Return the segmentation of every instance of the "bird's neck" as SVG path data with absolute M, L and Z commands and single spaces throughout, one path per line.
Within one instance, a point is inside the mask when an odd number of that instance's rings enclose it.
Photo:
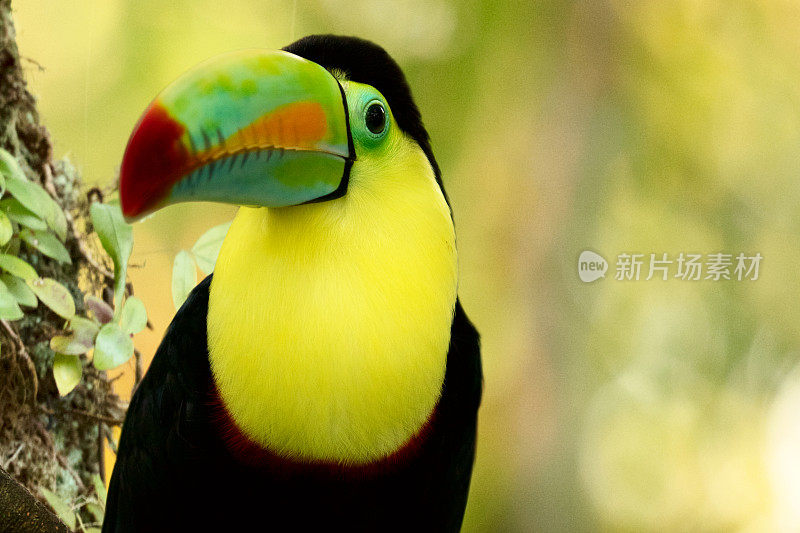
M 334 201 L 282 209 L 242 208 L 229 231 L 219 257 L 211 287 L 208 323 L 209 350 L 212 372 L 223 403 L 242 434 L 274 453 L 302 460 L 320 460 L 351 464 L 367 464 L 396 452 L 422 429 L 435 407 L 442 389 L 456 293 L 457 273 L 454 232 L 449 210 L 422 150 L 399 155 L 398 170 L 378 176 L 359 175 L 354 167 L 348 194 Z

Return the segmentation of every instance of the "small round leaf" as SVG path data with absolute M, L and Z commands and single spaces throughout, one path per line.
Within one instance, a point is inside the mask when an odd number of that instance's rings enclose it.
M 92 312 L 95 318 L 99 323 L 104 324 L 110 322 L 113 317 L 113 309 L 103 300 L 93 295 L 86 295 L 84 301 L 86 308 Z
M 196 270 L 194 262 L 188 252 L 184 251 L 180 251 L 176 256 L 173 264 L 172 293 L 173 302 L 176 310 L 180 308 L 196 284 Z
M 213 270 L 223 242 L 226 235 L 231 225 L 231 221 L 214 227 L 205 232 L 196 242 L 191 251 L 198 266 L 206 275 L 210 274 Z
M 47 231 L 37 231 L 24 228 L 20 232 L 20 238 L 28 244 L 45 255 L 52 258 L 61 263 L 68 264 L 72 263 L 69 253 L 64 246 L 55 235 Z
M 75 315 L 70 322 L 70 331 L 69 335 L 52 337 L 50 341 L 50 347 L 55 352 L 70 355 L 79 355 L 88 352 L 94 345 L 94 341 L 100 327 L 92 320 Z
M 93 361 L 95 367 L 100 370 L 109 370 L 127 362 L 134 352 L 134 345 L 130 335 L 126 333 L 115 323 L 108 323 L 101 328 L 96 338 Z
M 147 322 L 147 316 L 144 304 L 140 299 L 134 296 L 131 296 L 125 301 L 121 315 L 120 322 L 120 326 L 122 330 L 131 335 L 136 334 L 143 330 Z
M 82 375 L 82 366 L 78 355 L 69 355 L 61 353 L 56 353 L 54 358 L 53 369 L 53 375 L 60 395 L 64 396 L 73 390 L 80 380 Z
M 38 275 L 33 267 L 23 260 L 13 255 L 5 254 L 0 253 L 0 268 L 13 275 L 26 281 L 34 279 L 38 277 Z
M 7 244 L 11 238 L 13 234 L 13 228 L 10 220 L 4 211 L 0 211 L 0 246 Z
M 22 279 L 7 273 L 0 274 L 0 282 L 6 285 L 7 288 L 15 298 L 19 305 L 29 307 L 36 307 L 38 303 L 38 299 L 34 293 Z
M 73 298 L 67 289 L 62 285 L 53 279 L 49 278 L 37 278 L 26 282 L 39 299 L 44 304 L 57 314 L 62 317 L 69 320 L 75 315 L 75 306 Z
M 0 282 L 0 318 L 10 320 L 17 320 L 23 317 L 24 315 L 17 302 L 16 299 L 6 286 Z
M 19 201 L 14 198 L 5 198 L 0 203 L 0 210 L 4 211 L 12 221 L 29 228 L 33 230 L 46 230 L 47 224 L 33 213 L 22 205 Z

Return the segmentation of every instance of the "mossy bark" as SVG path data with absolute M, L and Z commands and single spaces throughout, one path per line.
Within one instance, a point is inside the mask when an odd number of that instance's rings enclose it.
M 50 489 L 70 505 L 93 496 L 93 476 L 103 475 L 103 440 L 110 435 L 109 426 L 118 423 L 124 411 L 105 373 L 95 370 L 82 356 L 83 376 L 79 385 L 68 395 L 60 397 L 52 375 L 53 352 L 49 349 L 49 339 L 64 328 L 64 321 L 40 303 L 36 309 L 26 309 L 24 318 L 12 322 L 0 321 L 0 467 L 37 497 L 41 497 L 41 488 Z M 69 229 L 65 245 L 71 256 L 72 264 L 60 264 L 25 246 L 2 252 L 16 254 L 35 267 L 40 276 L 56 279 L 71 291 L 76 304 L 77 314 L 85 316 L 84 294 L 94 294 L 108 299 L 111 283 L 107 268 L 100 263 L 97 243 L 89 237 L 88 200 L 77 173 L 67 160 L 54 161 L 50 139 L 36 109 L 36 102 L 26 85 L 21 57 L 17 48 L 10 0 L 0 0 L 0 146 L 16 157 L 29 180 L 39 183 L 61 206 L 67 217 Z M 8 477 L 0 474 L 0 494 L 10 499 L 0 499 L 0 531 L 12 512 L 32 512 L 37 504 L 24 501 L 26 491 L 14 489 Z M 47 522 L 30 523 L 33 531 L 45 531 L 34 527 Z M 16 497 L 18 505 L 3 508 Z
M 25 532 L 36 533 L 65 532 L 70 530 L 52 512 L 21 485 L 17 483 L 4 471 L 0 468 L 0 509 L 3 513 L 0 519 L 0 532 L 18 533 Z

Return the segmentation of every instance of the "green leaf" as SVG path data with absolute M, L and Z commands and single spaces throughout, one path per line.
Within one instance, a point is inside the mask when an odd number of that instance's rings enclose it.
M 103 247 L 114 263 L 115 287 L 114 301 L 115 317 L 120 311 L 125 288 L 127 265 L 131 254 L 133 243 L 133 236 L 132 227 L 125 222 L 118 203 L 103 204 L 96 202 L 89 207 L 94 227 Z
M 134 352 L 134 345 L 130 335 L 126 333 L 116 324 L 112 322 L 102 326 L 95 341 L 95 345 L 93 362 L 95 367 L 100 370 L 109 370 L 127 362 Z
M 0 174 L 4 174 L 6 176 L 24 180 L 27 180 L 15 157 L 4 149 L 0 148 Z
M 6 183 L 4 175 L 0 172 L 0 196 L 1 196 L 5 193 L 6 189 Z
M 80 381 L 82 374 L 82 366 L 78 355 L 69 355 L 56 352 L 53 364 L 53 375 L 60 395 L 64 396 L 71 392 Z
M 11 238 L 13 234 L 13 228 L 10 220 L 4 211 L 0 211 L 0 246 L 7 244 Z
M 0 275 L 0 280 L 7 288 L 15 298 L 19 305 L 29 307 L 36 307 L 38 303 L 36 295 L 23 280 L 10 274 L 4 273 Z
M 231 221 L 214 227 L 205 232 L 196 242 L 191 251 L 198 266 L 206 275 L 210 274 L 213 270 L 223 242 L 226 235 L 231 225 Z
M 7 187 L 9 192 L 25 207 L 46 222 L 48 226 L 53 227 L 52 221 L 54 217 L 53 212 L 60 209 L 44 189 L 37 184 L 29 181 L 25 178 L 21 179 L 13 178 L 9 176 L 7 179 Z
M 16 299 L 6 286 L 2 283 L 0 283 L 0 318 L 10 320 L 17 320 L 23 317 L 24 315 L 18 304 Z
M 9 153 L 4 150 L 0 154 L 0 172 L 5 175 L 7 189 L 21 204 L 44 220 L 62 241 L 66 238 L 67 225 L 65 215 L 61 208 L 49 194 L 39 185 L 29 181 L 22 171 L 17 162 Z
M 14 198 L 7 198 L 0 201 L 0 207 L 8 216 L 12 220 L 23 226 L 29 227 L 34 230 L 46 230 L 47 224 L 32 212 L 26 208 Z
M 120 324 L 121 329 L 127 333 L 133 335 L 138 333 L 143 330 L 147 322 L 147 316 L 144 304 L 140 299 L 134 296 L 130 296 L 125 302 L 121 313 Z
M 92 320 L 75 315 L 70 322 L 69 328 L 70 332 L 69 335 L 61 336 L 54 336 L 50 341 L 50 348 L 55 352 L 70 355 L 79 355 L 87 352 L 94 347 L 94 341 L 99 329 L 99 325 Z
M 188 252 L 181 251 L 176 255 L 173 266 L 172 287 L 172 296 L 175 309 L 179 309 L 190 293 L 196 283 L 196 270 L 194 262 Z
M 42 303 L 43 303 L 58 315 L 68 320 L 72 319 L 75 313 L 75 306 L 73 298 L 67 289 L 55 280 L 50 278 L 38 278 L 26 282 Z
M 99 323 L 104 324 L 110 322 L 113 318 L 113 309 L 103 300 L 93 295 L 86 295 L 84 299 L 85 306 L 92 312 L 95 318 Z
M 105 485 L 98 474 L 95 474 L 92 478 L 94 488 L 100 502 L 104 507 L 106 504 L 107 494 L 107 490 Z
M 102 523 L 104 518 L 104 511 L 103 507 L 99 504 L 92 502 L 88 502 L 85 506 L 86 510 L 91 514 L 94 519 L 95 523 Z M 96 528 L 90 528 L 86 529 L 86 533 L 94 529 L 99 532 L 100 530 Z
M 0 254 L 0 267 L 7 272 L 16 276 L 26 281 L 34 279 L 38 277 L 38 275 L 33 267 L 23 260 L 8 254 Z
M 59 497 L 59 496 L 45 488 L 40 488 L 40 491 L 56 514 L 72 532 L 76 526 L 76 517 L 70 506 Z
M 71 264 L 71 259 L 69 253 L 61 242 L 53 235 L 46 231 L 33 231 L 27 228 L 23 228 L 20 232 L 21 239 L 31 246 L 35 248 L 43 254 L 54 259 L 63 264 Z

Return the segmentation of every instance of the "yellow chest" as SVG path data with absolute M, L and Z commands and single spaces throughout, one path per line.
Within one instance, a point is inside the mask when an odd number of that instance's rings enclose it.
M 409 155 L 403 173 L 379 177 L 353 174 L 349 193 L 339 200 L 282 209 L 241 208 L 229 232 L 218 260 L 210 292 L 208 335 L 212 372 L 225 407 L 244 434 L 270 451 L 289 457 L 360 464 L 382 458 L 401 448 L 425 424 L 441 394 L 457 287 L 455 240 L 449 211 L 422 153 Z

